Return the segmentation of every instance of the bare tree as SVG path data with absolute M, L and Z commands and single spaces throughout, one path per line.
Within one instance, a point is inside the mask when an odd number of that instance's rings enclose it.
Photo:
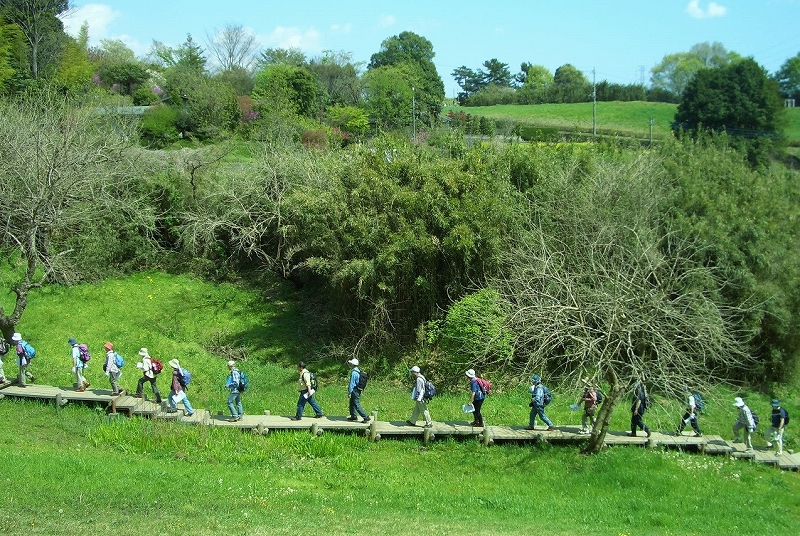
M 260 45 L 255 35 L 251 30 L 240 25 L 229 24 L 214 34 L 207 34 L 208 47 L 219 66 L 221 71 L 229 71 L 239 68 L 249 71 L 256 62 L 256 52 Z
M 733 370 L 745 365 L 749 359 L 742 345 L 748 337 L 736 331 L 736 311 L 723 309 L 712 298 L 723 283 L 714 271 L 697 262 L 697 245 L 668 231 L 661 209 L 665 196 L 653 158 L 643 156 L 631 163 L 603 166 L 585 175 L 568 166 L 537 193 L 530 214 L 530 231 L 507 256 L 507 271 L 493 283 L 504 297 L 510 314 L 509 326 L 516 335 L 515 359 L 527 372 L 544 371 L 577 390 L 579 378 L 605 379 L 610 386 L 586 451 L 594 453 L 601 450 L 614 408 L 636 382 L 645 380 L 663 393 L 675 396 L 685 384 L 700 387 L 730 378 Z
M 99 114 L 96 108 L 78 108 L 62 96 L 47 94 L 22 102 L 0 102 L 0 188 L 0 247 L 10 259 L 19 259 L 21 276 L 11 284 L 16 298 L 13 310 L 9 314 L 0 303 L 0 328 L 7 337 L 19 321 L 26 307 L 29 291 L 49 281 L 72 282 L 77 278 L 68 241 L 90 230 L 98 215 L 112 211 L 120 216 L 141 217 L 147 212 L 139 208 L 135 199 L 126 199 L 126 183 L 131 177 L 131 159 L 128 150 L 136 139 L 133 124 L 112 115 Z

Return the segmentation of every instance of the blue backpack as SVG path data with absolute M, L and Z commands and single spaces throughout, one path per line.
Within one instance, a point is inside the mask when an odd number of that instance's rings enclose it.
M 125 363 L 124 358 L 119 354 L 115 352 L 114 353 L 114 357 L 116 366 L 119 368 L 123 367 Z
M 191 372 L 184 368 L 180 368 L 178 378 L 180 385 L 185 388 L 190 384 L 192 377 Z
M 32 359 L 36 356 L 36 351 L 28 342 L 23 340 L 20 343 L 21 346 L 26 359 L 30 361 Z
M 696 409 L 699 413 L 704 413 L 706 408 L 706 405 L 702 397 L 699 393 L 693 393 L 692 396 L 694 397 Z
M 546 406 L 550 404 L 552 400 L 553 396 L 553 395 L 549 388 L 543 385 L 542 387 L 543 389 L 543 405 Z

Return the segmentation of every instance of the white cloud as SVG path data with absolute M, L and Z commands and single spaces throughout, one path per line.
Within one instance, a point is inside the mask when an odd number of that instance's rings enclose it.
M 352 28 L 350 23 L 348 23 L 343 25 L 335 24 L 331 26 L 331 31 L 338 34 L 349 34 Z
M 112 22 L 119 16 L 119 12 L 115 11 L 109 6 L 102 4 L 88 4 L 69 11 L 62 19 L 67 33 L 73 36 L 77 36 L 82 25 L 87 21 L 89 28 L 90 42 L 95 42 L 108 37 L 108 26 Z
M 314 29 L 308 29 L 304 30 L 297 27 L 276 27 L 271 34 L 264 36 L 258 36 L 260 42 L 265 43 L 272 48 L 299 49 L 305 52 L 320 51 L 320 33 Z
M 384 15 L 380 18 L 379 23 L 379 27 L 384 28 L 394 25 L 396 23 L 396 19 L 394 16 L 390 15 Z
M 724 16 L 727 12 L 727 8 L 713 1 L 709 3 L 708 8 L 704 11 L 700 4 L 700 0 L 691 0 L 687 6 L 686 11 L 691 17 L 699 19 L 719 17 Z

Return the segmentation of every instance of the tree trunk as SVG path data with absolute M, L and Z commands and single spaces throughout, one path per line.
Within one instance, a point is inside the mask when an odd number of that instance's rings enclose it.
M 604 445 L 604 441 L 615 408 L 621 400 L 623 395 L 623 386 L 619 383 L 619 379 L 616 373 L 613 369 L 609 369 L 606 375 L 610 388 L 598 411 L 596 423 L 592 431 L 588 444 L 583 447 L 581 452 L 587 454 L 596 454 L 600 452 Z

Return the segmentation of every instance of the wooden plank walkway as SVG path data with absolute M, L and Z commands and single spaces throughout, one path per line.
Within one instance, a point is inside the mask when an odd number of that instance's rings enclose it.
M 306 417 L 297 422 L 288 416 L 271 415 L 268 410 L 261 415 L 245 415 L 241 420 L 233 421 L 227 415 L 219 414 L 213 415 L 208 410 L 198 409 L 189 417 L 182 408 L 175 412 L 169 412 L 165 404 L 158 404 L 143 398 L 138 398 L 125 394 L 113 397 L 109 389 L 89 389 L 80 393 L 71 388 L 31 384 L 24 388 L 10 384 L 0 385 L 0 399 L 5 396 L 53 401 L 63 406 L 71 401 L 106 405 L 111 415 L 145 416 L 150 418 L 175 420 L 182 423 L 238 429 L 260 434 L 281 430 L 296 431 L 305 430 L 320 436 L 327 431 L 362 434 L 373 440 L 390 437 L 417 436 L 427 443 L 438 437 L 474 437 L 489 445 L 499 442 L 544 442 L 576 445 L 587 441 L 590 435 L 580 434 L 577 426 L 557 426 L 555 430 L 548 431 L 543 427 L 531 431 L 522 426 L 498 426 L 474 427 L 465 422 L 434 422 L 432 427 L 426 429 L 421 422 L 411 425 L 404 421 L 378 421 L 375 414 L 370 422 L 351 421 L 344 417 Z M 729 442 L 719 436 L 707 435 L 696 437 L 691 433 L 680 435 L 653 432 L 649 438 L 642 432 L 633 438 L 623 431 L 609 431 L 605 438 L 605 446 L 637 446 L 675 448 L 750 460 L 786 470 L 800 470 L 800 453 L 785 453 L 778 457 L 774 451 L 761 448 L 747 450 L 744 444 Z

